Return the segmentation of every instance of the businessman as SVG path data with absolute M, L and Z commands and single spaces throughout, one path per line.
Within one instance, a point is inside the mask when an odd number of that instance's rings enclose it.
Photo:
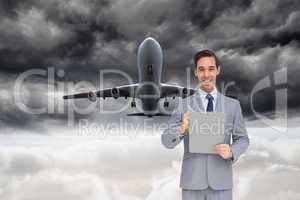
M 249 140 L 247 131 L 245 126 L 239 101 L 225 96 L 218 91 L 216 87 L 216 80 L 220 72 L 220 68 L 218 59 L 212 51 L 204 50 L 197 53 L 194 57 L 194 74 L 199 81 L 197 92 L 190 96 L 182 100 L 182 102 L 172 114 L 168 122 L 168 128 L 163 133 L 161 137 L 163 145 L 168 148 L 173 148 L 183 140 L 184 146 L 184 151 L 181 170 L 180 185 L 182 189 L 182 200 L 232 200 L 233 177 L 232 176 L 232 164 L 236 162 L 241 154 L 245 152 L 249 145 Z M 188 132 L 190 112 L 225 112 L 225 139 L 223 144 L 214 145 L 215 154 L 189 153 L 189 136 Z

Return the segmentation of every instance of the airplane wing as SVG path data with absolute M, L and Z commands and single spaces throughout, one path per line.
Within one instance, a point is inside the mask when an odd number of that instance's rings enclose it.
M 63 96 L 63 99 L 75 99 L 86 98 L 92 101 L 96 101 L 97 97 L 105 99 L 107 97 L 115 97 L 113 98 L 123 97 L 127 98 L 128 97 L 134 97 L 135 92 L 137 87 L 138 87 L 138 84 L 132 84 L 128 85 L 125 85 L 112 88 L 108 88 L 104 89 L 94 92 L 90 91 L 92 92 L 79 93 L 71 95 L 67 95 Z
M 172 97 L 180 97 L 185 98 L 189 96 L 194 94 L 197 90 L 196 89 L 181 87 L 181 86 L 165 84 L 162 83 L 161 86 L 161 97 L 159 98 Z

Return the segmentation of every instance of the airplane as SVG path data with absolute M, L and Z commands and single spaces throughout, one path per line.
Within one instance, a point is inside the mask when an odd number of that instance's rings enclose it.
M 112 97 L 116 99 L 123 96 L 126 100 L 128 96 L 132 98 L 131 107 L 136 107 L 135 97 L 141 100 L 142 107 L 143 111 L 142 113 L 132 113 L 126 115 L 128 116 L 145 116 L 149 117 L 156 116 L 170 116 L 170 114 L 162 113 L 158 113 L 157 111 L 159 100 L 165 98 L 164 107 L 168 107 L 170 103 L 166 100 L 168 96 L 173 98 L 178 97 L 185 98 L 193 94 L 197 91 L 195 89 L 183 87 L 182 86 L 166 84 L 167 83 L 161 83 L 162 69 L 163 58 L 162 49 L 159 43 L 155 39 L 151 37 L 147 37 L 139 46 L 137 56 L 138 78 L 138 83 L 110 88 L 103 89 L 95 92 L 88 92 L 75 94 L 71 95 L 67 95 L 63 96 L 63 99 L 75 99 L 86 98 L 93 102 L 97 100 L 97 97 L 104 99 L 108 97 Z

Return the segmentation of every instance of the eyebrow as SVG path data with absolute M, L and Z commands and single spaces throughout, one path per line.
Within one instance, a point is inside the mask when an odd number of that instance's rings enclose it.
M 199 67 L 207 67 L 205 66 L 196 66 Z M 206 66 L 209 67 L 217 67 L 215 66 Z

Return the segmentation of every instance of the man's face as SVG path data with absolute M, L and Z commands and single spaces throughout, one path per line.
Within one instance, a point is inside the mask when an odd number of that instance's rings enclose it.
M 215 87 L 216 79 L 217 76 L 220 72 L 220 68 L 216 66 L 215 58 L 213 57 L 203 57 L 199 59 L 197 63 L 197 67 L 194 71 L 195 76 L 198 78 L 199 82 L 199 87 L 203 90 L 207 92 L 211 92 L 214 88 Z

